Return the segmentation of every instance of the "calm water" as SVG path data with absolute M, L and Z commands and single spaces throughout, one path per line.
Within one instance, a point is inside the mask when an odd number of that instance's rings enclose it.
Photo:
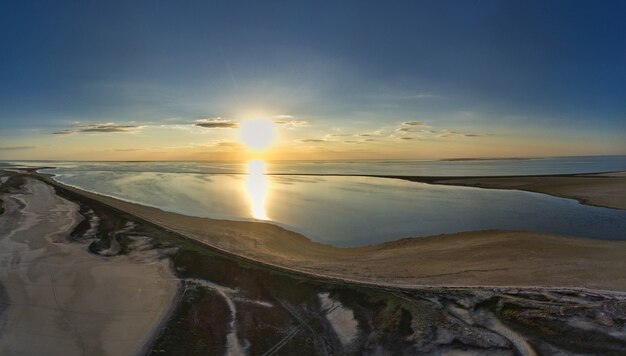
M 272 174 L 282 173 L 297 174 L 359 174 L 382 175 L 437 176 L 473 176 L 554 174 L 585 173 L 615 171 L 626 171 L 626 156 L 596 156 L 592 157 L 563 157 L 520 160 L 445 161 L 394 160 L 390 161 L 373 160 L 369 161 L 294 161 L 272 162 L 267 167 L 267 173 Z M 180 173 L 246 173 L 246 164 L 234 162 L 82 162 L 60 161 L 26 161 L 13 163 L 29 165 L 62 167 L 66 171 L 114 171 Z
M 267 220 L 301 233 L 315 240 L 339 246 L 359 246 L 413 236 L 422 236 L 471 230 L 490 229 L 524 230 L 605 239 L 626 239 L 626 211 L 622 211 L 581 205 L 574 201 L 534 193 L 432 185 L 385 178 L 354 177 L 270 176 L 262 173 L 273 170 L 260 162 L 253 162 L 247 169 L 251 174 L 213 174 L 128 171 L 128 165 L 117 166 L 113 163 L 80 165 L 52 170 L 61 182 L 89 190 L 187 215 L 241 220 L 254 219 Z M 174 167 L 179 171 L 193 168 L 193 163 L 167 164 L 168 169 Z M 153 168 L 162 164 L 148 163 Z M 141 168 L 142 164 L 132 165 Z

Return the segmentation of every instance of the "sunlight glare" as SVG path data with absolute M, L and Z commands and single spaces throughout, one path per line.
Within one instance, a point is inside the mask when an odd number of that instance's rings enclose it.
M 239 131 L 241 141 L 245 144 L 248 149 L 257 150 L 261 150 L 269 148 L 273 142 L 275 137 L 276 125 L 275 123 L 268 119 L 253 119 L 242 122 Z
M 252 160 L 248 162 L 247 167 L 248 174 L 245 181 L 246 191 L 250 202 L 251 214 L 255 219 L 264 220 L 269 220 L 269 219 L 266 213 L 265 204 L 268 187 L 267 179 L 265 175 L 265 162 L 258 160 Z

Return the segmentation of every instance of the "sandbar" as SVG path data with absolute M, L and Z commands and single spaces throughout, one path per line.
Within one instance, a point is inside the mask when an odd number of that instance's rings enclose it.
M 510 189 L 534 192 L 578 200 L 582 204 L 619 209 L 626 209 L 626 172 L 613 172 L 612 173 L 586 174 L 554 175 L 523 176 L 489 177 L 392 177 L 412 181 L 448 185 L 466 186 L 495 189 Z

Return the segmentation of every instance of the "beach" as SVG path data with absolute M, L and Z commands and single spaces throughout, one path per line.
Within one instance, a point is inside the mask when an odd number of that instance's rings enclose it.
M 559 176 L 534 176 L 502 177 L 452 178 L 435 180 L 435 183 L 497 189 L 514 189 L 542 193 L 567 198 L 575 199 L 584 204 L 619 209 L 626 209 L 626 172 L 614 172 L 612 173 L 588 174 L 582 174 Z
M 27 178 L 22 190 L 2 194 L 5 212 L 0 217 L 0 277 L 2 309 L 2 324 L 0 328 L 0 353 L 9 355 L 30 354 L 51 354 L 117 355 L 142 354 L 151 343 L 152 334 L 168 318 L 178 293 L 179 284 L 172 273 L 169 260 L 161 258 L 155 251 L 139 252 L 110 259 L 87 253 L 87 244 L 68 240 L 68 236 L 82 220 L 78 205 L 56 195 L 52 187 L 36 179 Z

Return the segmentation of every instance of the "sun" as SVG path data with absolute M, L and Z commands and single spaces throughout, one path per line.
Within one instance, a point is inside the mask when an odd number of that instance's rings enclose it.
M 261 118 L 259 119 L 253 119 L 245 121 L 240 125 L 239 134 L 241 140 L 248 149 L 255 150 L 263 150 L 269 148 L 274 141 L 276 134 L 276 124 L 268 119 Z

